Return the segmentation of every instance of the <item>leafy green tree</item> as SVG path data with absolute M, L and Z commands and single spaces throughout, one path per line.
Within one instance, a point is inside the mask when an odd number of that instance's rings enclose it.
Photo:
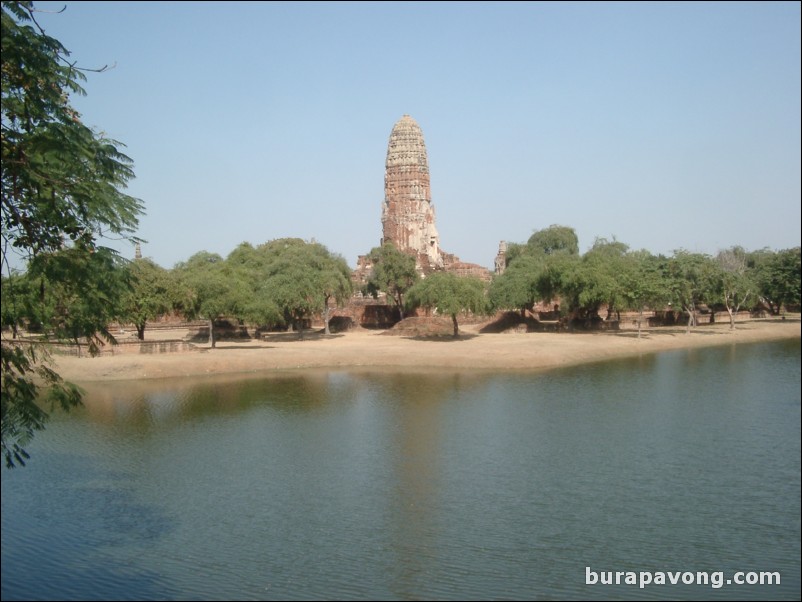
M 353 284 L 351 278 L 351 269 L 343 257 L 328 251 L 325 246 L 318 244 L 313 245 L 313 266 L 319 270 L 317 278 L 323 302 L 324 334 L 331 335 L 329 326 L 330 314 L 330 305 L 332 301 L 341 308 L 353 293 Z
M 352 295 L 351 271 L 345 260 L 341 256 L 331 253 L 324 245 L 295 238 L 277 239 L 254 248 L 250 243 L 242 243 L 227 257 L 227 262 L 248 284 L 250 292 L 244 314 L 247 319 L 263 324 L 281 322 L 286 324 L 303 336 L 302 321 L 309 316 L 320 312 L 323 317 L 325 334 L 329 334 L 329 316 L 331 303 L 342 305 Z
M 148 258 L 141 258 L 133 261 L 124 267 L 130 288 L 123 297 L 121 310 L 124 320 L 132 322 L 137 330 L 137 338 L 144 341 L 147 322 L 170 311 L 173 307 L 174 297 L 174 288 L 168 272 Z
M 615 240 L 609 241 L 603 238 L 598 238 L 591 249 L 578 261 L 563 261 L 559 291 L 569 309 L 574 315 L 574 319 L 580 318 L 585 320 L 600 319 L 599 311 L 602 306 L 606 305 L 610 314 L 623 304 L 623 290 L 620 276 L 625 263 L 625 257 L 628 250 L 628 246 Z M 565 253 L 570 257 L 571 253 Z
M 735 314 L 752 299 L 756 301 L 757 284 L 748 265 L 748 255 L 743 248 L 736 246 L 729 249 L 723 250 L 718 253 L 715 259 L 718 269 L 714 275 L 715 279 L 714 285 L 715 291 L 720 298 L 728 314 L 730 323 L 730 329 L 735 329 Z
M 534 232 L 527 241 L 527 246 L 533 251 L 540 251 L 547 255 L 561 254 L 578 255 L 579 251 L 578 244 L 578 238 L 573 228 L 559 225 L 552 225 L 547 228 Z
M 37 261 L 39 272 L 51 275 L 65 268 L 58 283 L 64 291 L 84 293 L 95 283 L 87 280 L 86 261 L 77 255 L 90 256 L 99 249 L 97 241 L 108 234 L 132 240 L 143 208 L 142 202 L 122 192 L 133 175 L 131 160 L 118 150 L 121 145 L 86 126 L 69 102 L 70 94 L 83 94 L 84 73 L 68 60 L 69 52 L 55 39 L 46 35 L 37 22 L 32 2 L 2 2 L 0 63 L 2 136 L 2 192 L 0 200 L 2 233 L 2 265 L 10 276 L 9 252 Z M 24 463 L 27 456 L 23 446 L 44 425 L 47 415 L 35 402 L 42 393 L 65 408 L 81 402 L 77 388 L 66 383 L 46 365 L 42 349 L 2 341 L 2 407 L 2 452 L 9 467 Z M 81 335 L 92 340 L 103 331 L 93 330 L 93 321 L 81 316 Z M 73 252 L 67 259 L 54 253 L 66 246 Z M 5 322 L 17 323 L 24 318 L 4 313 Z M 52 259 L 54 267 L 44 267 Z M 71 328 L 65 323 L 63 333 Z
M 639 315 L 637 322 L 639 339 L 641 336 L 641 330 L 644 319 L 643 314 L 646 308 L 657 309 L 665 306 L 670 301 L 667 290 L 661 258 L 651 255 L 648 251 L 642 250 L 627 253 L 618 276 L 621 287 L 621 295 L 620 300 L 622 309 L 638 311 Z
M 201 251 L 183 263 L 179 263 L 174 269 L 178 281 L 186 292 L 186 299 L 180 307 L 188 319 L 200 318 L 209 322 L 209 343 L 211 348 L 216 348 L 215 321 L 225 317 L 241 317 L 244 313 L 249 291 L 236 271 L 231 269 L 218 254 Z
M 505 268 L 511 265 L 512 262 L 521 256 L 530 254 L 530 248 L 524 243 L 519 243 L 509 242 L 507 245 L 505 257 Z
M 109 249 L 98 247 L 95 252 L 87 254 L 76 248 L 68 248 L 52 254 L 39 254 L 31 260 L 26 277 L 30 278 L 38 290 L 38 298 L 29 307 L 28 319 L 42 325 L 46 334 L 58 340 L 69 341 L 75 344 L 80 352 L 82 342 L 86 342 L 90 354 L 95 355 L 105 343 L 116 344 L 115 338 L 108 330 L 108 323 L 122 319 L 124 313 L 122 300 L 131 290 L 125 263 L 117 254 Z M 82 285 L 80 290 L 73 285 L 78 280 Z
M 698 325 L 697 310 L 699 305 L 709 300 L 714 278 L 715 264 L 710 256 L 698 253 L 693 253 L 683 250 L 677 250 L 667 263 L 665 275 L 672 302 L 688 315 L 687 332 L 690 332 L 691 327 Z
M 69 104 L 70 93 L 85 94 L 79 83 L 86 78 L 68 59 L 70 53 L 56 40 L 46 35 L 36 22 L 32 2 L 2 2 L 2 213 L 3 239 L 11 248 L 29 255 L 56 250 L 68 239 L 81 249 L 93 249 L 98 236 L 109 234 L 133 238 L 142 208 L 141 201 L 121 192 L 133 177 L 132 160 L 119 151 L 120 143 L 106 138 L 83 124 L 78 113 Z
M 749 259 L 750 268 L 758 288 L 758 294 L 769 306 L 774 315 L 778 315 L 783 306 L 800 305 L 800 291 L 802 287 L 800 252 L 800 246 L 775 252 L 768 250 L 763 250 L 751 253 Z
M 460 277 L 448 272 L 436 272 L 421 280 L 408 291 L 407 298 L 408 305 L 415 307 L 420 306 L 436 310 L 440 313 L 451 317 L 453 325 L 453 335 L 456 339 L 459 335 L 458 314 L 467 311 L 474 313 L 486 313 L 488 306 L 484 284 L 481 280 L 471 277 Z
M 254 248 L 249 242 L 243 242 L 230 253 L 226 260 L 227 264 L 246 291 L 242 304 L 241 311 L 242 319 L 259 326 L 273 325 L 282 321 L 281 313 L 265 287 L 266 271 L 266 265 L 269 260 L 268 254 L 261 249 Z
M 581 256 L 564 253 L 559 253 L 545 256 L 545 268 L 539 282 L 539 291 L 541 302 L 548 303 L 559 301 L 561 305 L 561 312 L 565 313 L 570 304 L 565 293 L 571 282 L 572 274 L 580 267 Z
M 314 242 L 308 243 L 299 239 L 281 239 L 266 244 L 263 249 L 267 252 L 265 291 L 284 315 L 285 322 L 297 329 L 299 336 L 303 337 L 303 330 L 300 326 L 305 318 L 320 312 L 324 320 L 324 332 L 330 335 L 329 324 L 330 302 L 342 304 L 352 295 L 351 271 L 343 258 L 330 252 L 325 246 Z
M 373 267 L 372 272 L 368 281 L 368 291 L 375 297 L 380 292 L 384 292 L 392 299 L 399 311 L 402 320 L 404 316 L 404 297 L 420 278 L 415 267 L 415 258 L 399 250 L 391 243 L 386 243 L 381 246 L 373 248 L 368 255 Z
M 0 288 L 0 295 L 2 299 L 0 306 L 0 321 L 3 330 L 10 329 L 13 339 L 18 338 L 24 317 L 29 313 L 28 309 L 36 297 L 31 281 L 26 274 L 15 272 L 6 277 L 2 275 L 2 284 Z
M 526 310 L 532 308 L 536 302 L 542 298 L 544 277 L 546 267 L 544 258 L 527 255 L 523 255 L 518 257 L 508 265 L 503 274 L 496 276 L 491 283 L 489 291 L 489 298 L 493 307 L 500 309 L 519 310 L 524 318 Z

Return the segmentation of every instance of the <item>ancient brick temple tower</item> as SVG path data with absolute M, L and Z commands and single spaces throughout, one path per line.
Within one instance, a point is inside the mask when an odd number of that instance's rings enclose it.
M 404 115 L 394 126 L 390 135 L 385 165 L 385 196 L 382 206 L 382 243 L 391 242 L 400 250 L 415 257 L 417 271 L 423 276 L 442 270 L 462 276 L 471 276 L 490 281 L 490 272 L 485 267 L 470 263 L 461 262 L 458 256 L 442 251 L 435 223 L 435 211 L 431 202 L 430 179 L 427 153 L 421 129 L 415 120 L 408 115 Z M 357 266 L 352 277 L 358 288 L 366 284 L 373 268 L 368 254 L 358 257 Z
M 421 128 L 411 116 L 405 114 L 393 127 L 389 140 L 385 167 L 385 196 L 382 208 L 382 242 L 391 242 L 402 251 L 415 255 L 418 269 L 425 273 L 444 267 L 438 232 L 435 225 L 435 214 L 431 199 L 428 159 Z

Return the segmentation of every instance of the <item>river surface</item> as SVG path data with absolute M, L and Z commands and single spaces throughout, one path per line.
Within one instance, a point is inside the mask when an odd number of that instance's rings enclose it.
M 800 342 L 796 341 L 676 351 L 537 374 L 319 372 L 233 380 L 171 380 L 93 385 L 82 409 L 55 416 L 29 447 L 32 457 L 26 467 L 2 471 L 2 599 L 576 599 L 800 599 Z M 610 572 L 708 572 L 708 585 L 613 585 L 585 583 Z M 779 572 L 780 585 L 727 585 L 740 572 Z

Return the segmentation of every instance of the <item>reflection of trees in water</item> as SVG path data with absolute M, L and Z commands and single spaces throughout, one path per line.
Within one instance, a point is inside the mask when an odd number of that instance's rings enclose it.
M 348 379 L 338 378 L 336 374 L 320 373 L 319 374 L 277 375 L 266 378 L 212 378 L 199 383 L 183 379 L 174 379 L 154 381 L 122 381 L 111 383 L 97 383 L 86 387 L 85 405 L 90 421 L 111 424 L 123 423 L 127 426 L 146 429 L 155 425 L 180 420 L 195 419 L 221 414 L 233 414 L 264 406 L 281 413 L 291 413 L 312 411 L 322 408 L 328 403 L 353 398 L 356 384 Z
M 447 406 L 451 400 L 459 402 L 461 392 L 469 389 L 473 391 L 490 380 L 485 376 L 465 373 L 397 373 L 354 375 L 371 393 L 370 398 L 388 413 L 385 422 L 389 465 L 393 473 L 393 487 L 382 497 L 388 505 L 386 531 L 388 546 L 395 556 L 390 577 L 393 594 L 402 598 L 414 598 L 430 584 L 432 567 L 442 565 L 442 539 L 448 535 L 444 530 L 442 513 L 449 510 L 443 507 L 444 484 L 447 461 L 443 458 L 447 441 Z
M 367 387 L 371 397 L 382 403 L 394 406 L 437 402 L 467 386 L 473 387 L 482 377 L 460 373 L 438 374 L 320 372 L 307 372 L 294 374 L 283 373 L 269 376 L 237 376 L 129 381 L 94 383 L 84 386 L 86 412 L 92 422 L 105 423 L 128 422 L 132 424 L 150 425 L 166 420 L 244 411 L 256 407 L 268 407 L 280 412 L 303 412 L 321 408 L 330 403 L 347 403 L 357 398 L 359 391 Z
M 474 389 L 488 379 L 487 375 L 464 372 L 380 372 L 352 373 L 352 378 L 366 385 L 376 392 L 375 396 L 378 401 L 388 404 L 417 404 L 438 403 L 451 396 L 458 396 L 461 390 L 467 388 Z
M 237 450 L 231 459 L 249 468 L 230 472 L 234 475 L 246 472 L 252 480 L 282 483 L 288 513 L 297 512 L 296 500 L 312 493 L 317 500 L 330 495 L 347 500 L 354 487 L 362 492 L 359 502 L 349 501 L 350 508 L 365 503 L 365 515 L 381 517 L 377 523 L 392 561 L 387 564 L 394 595 L 410 598 L 425 590 L 434 566 L 443 566 L 443 540 L 448 534 L 444 503 L 450 459 L 444 458 L 452 432 L 446 416 L 469 390 L 472 394 L 492 380 L 482 375 L 462 373 L 310 372 L 272 375 L 268 378 L 219 378 L 107 383 L 88 386 L 86 412 L 90 421 L 103 425 L 103 439 L 131 439 L 121 463 L 133 472 L 147 465 L 147 474 L 162 474 L 159 468 L 164 453 L 173 453 L 171 463 L 186 463 L 180 474 L 194 475 L 198 462 L 209 461 L 203 446 L 218 447 L 223 454 Z M 257 457 L 266 448 L 280 468 L 264 469 L 261 460 L 250 466 L 243 457 Z M 341 472 L 337 479 L 349 483 L 344 491 L 327 481 L 328 475 L 317 472 L 321 465 Z M 247 433 L 247 424 L 277 439 L 269 445 L 254 443 L 253 432 Z M 301 504 L 316 521 L 317 504 Z M 190 492 L 197 483 L 178 485 Z M 266 486 L 271 495 L 284 499 L 280 494 Z

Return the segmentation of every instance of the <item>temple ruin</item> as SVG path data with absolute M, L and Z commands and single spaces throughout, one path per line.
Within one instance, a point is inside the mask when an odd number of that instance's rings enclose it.
M 385 193 L 381 214 L 382 232 L 381 244 L 391 242 L 400 250 L 415 257 L 417 269 L 424 277 L 432 272 L 442 270 L 453 272 L 462 276 L 474 276 L 486 280 L 490 280 L 490 271 L 482 266 L 463 262 L 455 255 L 442 251 L 435 221 L 435 212 L 431 197 L 430 176 L 427 152 L 421 128 L 411 116 L 405 114 L 395 124 L 390 134 L 385 164 Z M 360 256 L 357 271 L 364 275 L 370 268 L 367 258 Z
M 421 129 L 415 120 L 408 115 L 404 115 L 394 126 L 390 135 L 385 164 L 385 197 L 382 206 L 382 243 L 391 242 L 400 250 L 415 255 L 418 269 L 424 273 L 445 267 L 439 245 L 439 236 L 436 228 L 434 207 L 431 201 L 430 179 L 427 153 Z

